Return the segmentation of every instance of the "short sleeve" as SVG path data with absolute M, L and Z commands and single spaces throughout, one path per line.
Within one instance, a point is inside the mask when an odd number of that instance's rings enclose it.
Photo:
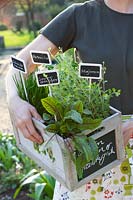
M 75 17 L 75 6 L 73 3 L 73 5 L 69 7 L 62 12 L 58 15 L 44 27 L 40 30 L 40 33 L 46 37 L 53 43 L 58 47 L 61 47 L 63 51 L 65 51 L 70 48 L 72 47 L 73 41 L 75 37 L 76 32 Z

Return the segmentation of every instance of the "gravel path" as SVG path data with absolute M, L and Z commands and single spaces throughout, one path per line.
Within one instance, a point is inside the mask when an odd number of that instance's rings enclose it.
M 8 113 L 8 108 L 6 100 L 6 96 L 5 83 L 5 79 L 7 72 L 9 68 L 9 57 L 4 57 L 4 59 L 0 60 L 0 131 L 8 133 L 12 133 L 13 131 L 12 126 L 10 120 L 9 111 Z

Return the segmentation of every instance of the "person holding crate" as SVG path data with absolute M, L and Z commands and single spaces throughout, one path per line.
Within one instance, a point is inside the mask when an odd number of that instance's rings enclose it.
M 107 67 L 106 80 L 108 80 L 107 86 L 110 88 L 114 87 L 122 90 L 120 97 L 112 102 L 112 106 L 122 111 L 122 114 L 133 114 L 133 105 L 132 101 L 133 97 L 132 83 L 133 71 L 133 55 L 132 57 L 133 41 L 132 33 L 133 31 L 133 0 L 93 0 L 78 4 L 74 4 L 62 12 L 46 26 L 41 29 L 40 33 L 35 40 L 18 53 L 18 57 L 25 61 L 29 73 L 35 70 L 36 66 L 32 63 L 30 55 L 30 50 L 42 51 L 46 51 L 50 48 L 53 55 L 57 53 L 60 46 L 65 51 L 71 48 L 76 48 L 82 61 L 88 63 L 100 63 L 105 62 Z M 121 169 L 117 167 L 104 175 L 103 177 L 92 181 L 73 192 L 69 191 L 58 183 L 56 185 L 54 197 L 54 200 L 102 200 L 107 199 L 116 200 L 129 199 L 125 195 L 126 191 L 124 186 L 127 182 L 127 175 L 123 174 Z M 12 79 L 12 75 L 17 72 L 10 68 L 6 79 L 7 85 L 7 96 L 9 107 L 14 116 L 17 128 L 19 128 L 25 137 L 32 141 L 41 144 L 43 140 L 34 127 L 31 118 L 34 117 L 37 119 L 41 120 L 41 118 L 34 107 L 20 98 L 17 93 L 15 85 Z M 123 134 L 125 147 L 130 137 L 133 132 L 133 122 L 129 120 L 123 124 Z

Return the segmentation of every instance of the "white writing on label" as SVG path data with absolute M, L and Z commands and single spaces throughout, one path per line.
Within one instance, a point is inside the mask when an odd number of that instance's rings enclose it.
M 16 62 L 18 61 L 13 60 L 13 64 L 15 65 L 21 69 L 22 68 L 23 69 L 24 68 L 23 63 L 18 62 L 20 63 Z
M 98 75 L 99 77 L 99 71 L 96 71 L 83 69 L 82 68 L 81 73 L 87 75 L 88 76 L 94 74 L 94 75 Z
M 57 78 L 53 78 L 53 76 L 50 77 L 50 75 L 48 78 L 42 77 L 44 78 L 39 78 L 39 83 L 42 84 L 48 84 L 51 83 L 49 84 L 53 83 L 57 83 L 58 81 L 58 79 Z
M 42 56 L 36 55 L 32 54 L 34 55 L 32 55 L 33 59 L 37 59 L 41 60 L 44 59 L 48 60 L 50 59 L 46 56 L 48 55 L 43 55 L 42 53 Z
M 99 154 L 94 162 L 91 162 L 87 164 L 84 168 L 84 170 L 86 170 L 95 165 L 95 164 L 99 164 L 101 167 L 105 161 L 106 157 L 108 157 L 112 155 L 112 154 L 116 154 L 115 150 L 114 149 L 113 143 L 111 142 L 105 146 L 105 144 L 102 140 L 96 144 L 101 147 L 99 149 Z

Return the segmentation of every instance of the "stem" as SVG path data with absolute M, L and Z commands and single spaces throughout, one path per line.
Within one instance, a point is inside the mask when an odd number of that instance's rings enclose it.
M 69 140 L 70 139 L 64 139 L 64 141 L 68 149 L 71 153 L 74 151 L 72 146 Z
M 89 104 L 91 101 L 91 87 L 92 81 L 93 80 L 89 79 Z

